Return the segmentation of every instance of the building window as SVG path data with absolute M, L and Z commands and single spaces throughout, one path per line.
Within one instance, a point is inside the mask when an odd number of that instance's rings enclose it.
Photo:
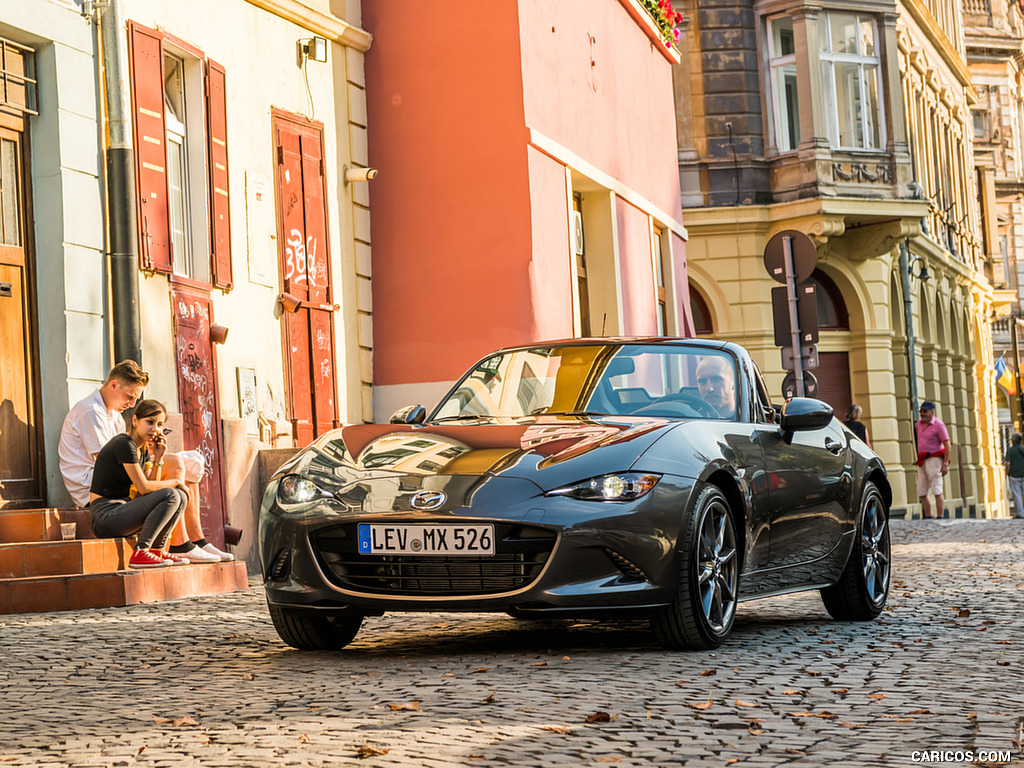
M 792 17 L 780 17 L 769 21 L 770 41 L 770 53 L 769 64 L 771 75 L 771 92 L 773 107 L 776 145 L 779 152 L 783 152 L 795 150 L 800 140 L 799 113 L 794 33 Z
M 184 80 L 184 61 L 174 56 L 164 55 L 165 118 L 167 145 L 168 204 L 173 262 L 173 271 L 177 274 L 193 277 L 189 192 L 188 153 Z
M 869 16 L 850 13 L 829 12 L 824 18 L 824 23 L 819 30 L 823 78 L 830 129 L 830 138 L 835 149 L 876 150 L 883 148 L 884 129 L 879 97 L 881 73 L 875 21 Z
M 654 270 L 657 310 L 657 335 L 664 336 L 668 333 L 669 323 L 666 284 L 668 282 L 666 276 L 666 261 L 664 254 L 665 232 L 655 226 L 654 231 L 653 248 Z
M 820 330 L 850 330 L 849 315 L 841 291 L 833 280 L 822 271 L 815 269 L 809 280 L 815 287 L 817 307 L 818 326 Z
M 232 286 L 228 184 L 225 69 L 189 44 L 154 30 L 129 22 L 140 254 L 142 269 L 181 276 L 229 290 Z
M 696 291 L 691 284 L 689 292 L 691 313 L 694 326 L 694 330 L 697 335 L 709 335 L 714 332 L 712 316 L 707 303 L 701 294 Z
M 988 112 L 984 110 L 972 110 L 972 124 L 974 139 L 980 142 L 988 142 L 990 137 L 988 123 L 989 123 Z
M 587 273 L 587 265 L 585 248 L 583 214 L 583 201 L 581 193 L 573 193 L 572 201 L 573 207 L 573 243 L 579 306 L 579 328 L 581 337 L 590 337 L 592 333 L 590 311 L 590 294 Z

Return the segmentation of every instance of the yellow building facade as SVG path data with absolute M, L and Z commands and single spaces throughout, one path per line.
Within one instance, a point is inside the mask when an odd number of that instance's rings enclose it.
M 886 463 L 894 488 L 894 515 L 919 516 L 913 427 L 919 402 L 933 400 L 950 433 L 954 453 L 944 489 L 948 517 L 1006 515 L 996 413 L 991 326 L 999 299 L 989 280 L 994 244 L 982 235 L 985 214 L 973 161 L 971 111 L 976 97 L 965 58 L 961 11 L 956 3 L 836 3 L 830 6 L 775 2 L 709 8 L 683 1 L 683 59 L 676 72 L 677 119 L 692 306 L 696 331 L 743 344 L 755 355 L 775 396 L 780 395 L 785 371 L 773 329 L 771 289 L 776 284 L 765 271 L 762 252 L 772 236 L 787 229 L 803 232 L 815 243 L 819 260 L 812 278 L 818 298 L 819 395 L 841 415 L 852 402 L 861 405 L 874 449 Z

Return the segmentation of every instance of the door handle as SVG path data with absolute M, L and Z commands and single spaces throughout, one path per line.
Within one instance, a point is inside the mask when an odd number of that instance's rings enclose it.
M 825 448 L 830 452 L 838 456 L 843 448 L 842 443 L 836 441 L 831 438 L 826 438 L 824 444 Z
M 12 297 L 13 295 L 12 288 L 13 290 L 13 284 L 9 282 L 0 282 L 0 297 Z

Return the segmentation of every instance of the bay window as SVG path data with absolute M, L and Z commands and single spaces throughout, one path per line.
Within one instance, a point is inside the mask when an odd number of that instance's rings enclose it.
M 771 74 L 771 95 L 772 99 L 776 146 L 779 152 L 796 150 L 800 137 L 797 73 L 793 21 L 792 17 L 779 17 L 769 21 L 770 47 L 769 67 Z
M 829 12 L 823 15 L 819 31 L 822 72 L 830 139 L 834 148 L 857 150 L 878 150 L 884 148 L 884 132 L 883 117 L 880 106 L 880 85 L 881 69 L 877 43 L 878 35 L 874 19 L 869 15 L 841 12 Z

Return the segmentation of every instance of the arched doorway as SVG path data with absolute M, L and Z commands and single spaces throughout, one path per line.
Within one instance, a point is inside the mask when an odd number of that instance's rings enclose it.
M 849 351 L 819 352 L 819 367 L 812 371 L 818 381 L 818 398 L 831 405 L 837 416 L 842 418 L 852 401 L 849 355 Z M 849 314 L 841 292 L 835 282 L 826 273 L 816 269 L 808 280 L 815 285 L 819 333 L 827 333 L 831 331 L 850 331 Z

